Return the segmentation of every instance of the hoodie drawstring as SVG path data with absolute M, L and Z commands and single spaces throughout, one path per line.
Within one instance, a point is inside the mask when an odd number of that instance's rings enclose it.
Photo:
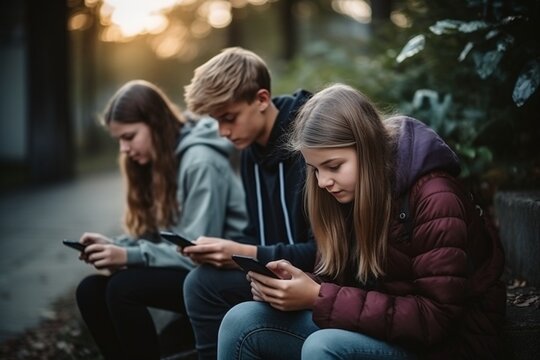
M 283 164 L 281 161 L 279 164 L 279 170 L 280 190 L 280 194 L 281 204 L 285 220 L 286 229 L 288 238 L 289 244 L 293 244 L 294 243 L 292 235 L 287 206 L 285 198 L 285 184 L 284 177 Z
M 257 163 L 254 166 L 254 171 L 256 187 L 257 197 L 257 204 L 259 225 L 260 233 L 259 233 L 261 245 L 264 246 L 266 245 L 264 222 L 263 206 L 262 199 L 260 181 L 259 167 Z M 288 212 L 285 196 L 285 185 L 283 165 L 281 161 L 279 164 L 279 176 L 280 196 L 280 200 L 283 213 L 284 217 L 285 225 L 289 244 L 294 244 L 291 228 Z
M 260 182 L 259 167 L 256 163 L 254 167 L 254 171 L 256 186 L 257 200 L 258 216 L 260 233 L 260 237 L 261 245 L 264 246 L 266 245 L 265 236 L 264 224 L 263 213 L 262 202 Z

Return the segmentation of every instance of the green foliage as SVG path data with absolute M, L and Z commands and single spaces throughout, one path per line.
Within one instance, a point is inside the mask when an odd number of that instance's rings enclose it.
M 275 93 L 287 92 L 300 87 L 315 91 L 331 83 L 343 82 L 356 87 L 378 103 L 379 107 L 389 113 L 397 112 L 415 117 L 433 127 L 453 148 L 462 160 L 462 176 L 476 188 L 489 188 L 491 193 L 484 194 L 487 199 L 491 198 L 493 191 L 500 186 L 526 188 L 540 186 L 540 157 L 535 142 L 540 136 L 540 123 L 537 115 L 540 108 L 538 85 L 540 71 L 539 42 L 533 39 L 538 32 L 538 2 L 525 2 L 503 8 L 500 1 L 468 1 L 460 0 L 432 2 L 418 0 L 404 0 L 396 3 L 398 10 L 412 20 L 412 28 L 398 28 L 390 22 L 372 25 L 369 39 L 355 39 L 353 35 L 343 34 L 328 41 L 311 41 L 286 68 L 275 67 Z M 521 13 L 511 15 L 512 11 Z
M 411 37 L 396 58 L 406 72 L 417 68 L 422 61 L 430 61 L 433 70 L 431 86 L 417 88 L 413 103 L 402 104 L 402 109 L 421 119 L 426 119 L 454 148 L 464 162 L 465 172 L 461 175 L 477 182 L 487 181 L 496 186 L 504 185 L 514 187 L 536 187 L 540 185 L 540 158 L 533 139 L 540 137 L 540 124 L 537 120 L 540 78 L 540 43 L 535 38 L 540 24 L 539 1 L 477 1 L 468 1 L 469 12 L 459 15 L 463 20 L 449 19 L 437 20 L 420 34 Z

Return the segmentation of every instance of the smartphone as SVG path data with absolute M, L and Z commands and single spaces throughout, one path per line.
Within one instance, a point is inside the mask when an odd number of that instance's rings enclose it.
M 237 255 L 232 255 L 232 259 L 246 272 L 251 271 L 270 277 L 274 278 L 279 279 L 279 277 L 264 265 L 254 258 L 250 257 L 243 256 Z
M 77 241 L 64 239 L 63 242 L 63 244 L 69 247 L 79 251 L 82 252 L 85 248 L 87 246 Z
M 166 240 L 182 248 L 189 246 L 193 246 L 197 244 L 173 232 L 161 231 L 160 236 Z

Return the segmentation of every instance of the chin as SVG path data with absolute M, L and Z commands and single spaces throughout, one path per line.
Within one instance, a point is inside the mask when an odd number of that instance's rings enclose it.
M 138 159 L 137 159 L 132 160 L 140 165 L 147 165 L 150 161 L 150 159 L 146 158 L 140 158 Z
M 249 145 L 248 143 L 244 142 L 240 142 L 238 143 L 233 143 L 233 146 L 238 150 L 242 150 L 246 149 Z

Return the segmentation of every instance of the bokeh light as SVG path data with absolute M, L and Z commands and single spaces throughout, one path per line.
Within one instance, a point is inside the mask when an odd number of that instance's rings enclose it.
M 362 0 L 332 0 L 332 6 L 333 10 L 344 15 L 348 16 L 361 23 L 369 23 L 371 20 L 371 7 L 366 1 Z

